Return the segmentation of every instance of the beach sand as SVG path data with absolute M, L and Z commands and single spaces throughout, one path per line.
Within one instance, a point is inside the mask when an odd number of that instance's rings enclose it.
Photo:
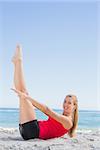
M 92 131 L 91 130 L 87 132 L 86 132 L 82 130 L 78 131 L 77 136 L 76 138 L 70 138 L 66 133 L 64 136 L 57 138 L 45 140 L 36 139 L 32 139 L 27 141 L 24 141 L 21 137 L 17 128 L 0 128 L 0 150 L 100 150 L 100 130 L 96 130 Z

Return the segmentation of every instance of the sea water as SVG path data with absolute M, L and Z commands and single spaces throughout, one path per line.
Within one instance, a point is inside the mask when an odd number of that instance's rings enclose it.
M 78 129 L 100 129 L 100 111 L 92 111 L 80 110 L 79 112 L 79 116 Z M 19 109 L 15 108 L 0 108 L 0 127 L 13 128 L 17 128 L 19 123 Z M 35 109 L 36 115 L 38 120 L 47 120 L 48 118 L 48 116 L 47 116 L 37 109 Z M 52 109 L 56 112 L 62 114 L 62 110 L 56 109 Z

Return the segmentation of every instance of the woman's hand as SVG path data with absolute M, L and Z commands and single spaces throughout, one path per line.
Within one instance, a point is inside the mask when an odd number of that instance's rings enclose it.
M 17 93 L 20 98 L 23 99 L 27 99 L 29 96 L 27 94 L 15 89 L 11 88 L 11 90 L 12 90 L 16 93 Z

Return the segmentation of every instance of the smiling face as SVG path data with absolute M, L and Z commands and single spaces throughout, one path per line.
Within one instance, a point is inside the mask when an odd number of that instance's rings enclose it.
M 63 109 L 63 114 L 67 116 L 71 115 L 74 109 L 75 105 L 74 106 L 74 101 L 72 96 L 69 95 L 65 97 L 67 98 L 64 99 L 63 107 L 64 111 Z

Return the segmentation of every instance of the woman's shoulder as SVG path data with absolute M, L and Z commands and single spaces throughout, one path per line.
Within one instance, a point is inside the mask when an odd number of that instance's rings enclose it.
M 72 118 L 68 116 L 63 115 L 64 118 L 63 123 L 63 127 L 66 129 L 70 130 L 72 128 L 73 124 Z

